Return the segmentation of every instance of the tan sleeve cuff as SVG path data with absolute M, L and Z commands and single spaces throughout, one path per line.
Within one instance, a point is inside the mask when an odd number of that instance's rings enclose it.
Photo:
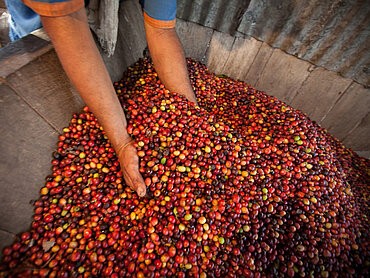
M 176 19 L 168 21 L 158 20 L 151 17 L 143 11 L 144 19 L 144 21 L 153 27 L 163 29 L 168 29 L 175 28 L 176 20 Z
M 42 16 L 48 16 L 52 17 L 63 16 L 73 13 L 84 7 L 84 0 L 73 0 L 55 3 L 49 3 L 41 2 L 34 0 L 23 0 L 24 4 L 31 8 L 33 10 L 38 14 Z

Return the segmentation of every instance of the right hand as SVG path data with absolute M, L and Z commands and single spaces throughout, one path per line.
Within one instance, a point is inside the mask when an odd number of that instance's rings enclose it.
M 139 171 L 139 160 L 136 149 L 133 145 L 134 140 L 130 140 L 129 142 L 122 145 L 122 146 L 118 147 L 116 153 L 120 162 L 121 167 L 121 171 L 125 180 L 127 185 L 137 192 L 140 197 L 146 197 L 146 186 L 142 177 Z

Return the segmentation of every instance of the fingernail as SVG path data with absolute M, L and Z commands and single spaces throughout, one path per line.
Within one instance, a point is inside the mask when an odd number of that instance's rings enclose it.
M 146 191 L 142 189 L 139 189 L 138 192 L 140 197 L 144 197 L 146 195 Z

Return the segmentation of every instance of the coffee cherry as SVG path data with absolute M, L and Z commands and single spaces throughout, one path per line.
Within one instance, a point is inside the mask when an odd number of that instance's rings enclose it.
M 114 83 L 120 101 L 127 117 L 127 131 L 133 137 L 139 158 L 139 169 L 147 186 L 149 198 L 141 198 L 125 184 L 117 157 L 103 129 L 86 106 L 81 114 L 74 114 L 69 126 L 64 129 L 53 155 L 52 170 L 40 192 L 40 198 L 35 203 L 35 214 L 30 230 L 24 233 L 10 246 L 4 248 L 0 276 L 19 277 L 293 277 L 319 276 L 326 277 L 348 276 L 369 277 L 369 209 L 368 205 L 369 161 L 358 156 L 302 113 L 263 92 L 252 88 L 243 82 L 210 73 L 205 66 L 191 59 L 187 60 L 190 80 L 199 103 L 199 108 L 179 94 L 167 91 L 159 80 L 150 60 L 145 58 L 128 68 L 122 80 Z

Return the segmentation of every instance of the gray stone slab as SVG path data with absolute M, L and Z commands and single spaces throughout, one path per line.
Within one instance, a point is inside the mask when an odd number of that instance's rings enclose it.
M 356 151 L 357 154 L 361 156 L 370 160 L 370 151 Z
M 343 141 L 343 144 L 352 148 L 353 150 L 358 151 L 370 151 L 370 113 L 368 113 L 360 122 L 357 127 L 354 128 L 346 137 Z
M 1 178 L 0 183 L 0 229 L 16 234 L 24 231 L 28 229 L 31 223 L 33 212 L 33 207 L 29 201 L 38 199 L 40 189 L 45 183 L 44 178 L 51 173 L 51 154 L 56 148 L 56 144 L 58 140 L 58 133 L 8 87 L 4 85 L 0 85 L 0 166 L 0 174 Z
M 13 73 L 37 58 L 47 52 L 54 48 L 49 42 L 42 39 L 33 35 L 29 35 L 12 43 L 7 44 L 6 46 L 0 49 L 0 77 L 4 78 Z
M 143 51 L 147 45 L 145 31 L 143 15 L 141 7 L 139 1 L 131 0 L 122 2 L 120 9 L 120 20 L 119 31 L 122 36 L 126 53 L 129 55 L 129 65 L 134 63 L 141 57 L 143 57 Z
M 135 62 L 141 57 L 143 56 L 143 51 L 147 45 L 146 42 L 144 25 L 142 12 L 138 1 L 129 0 L 121 2 L 119 10 L 119 25 L 116 46 L 114 54 L 110 56 L 102 49 L 96 37 L 95 38 L 97 46 L 112 80 L 113 81 L 117 81 L 121 79 L 123 73 L 127 68 L 129 66 Z
M 331 107 L 333 107 L 336 102 L 352 82 L 353 80 L 341 77 L 338 73 L 326 70 L 326 69 L 320 67 L 313 70 L 296 95 L 291 102 L 291 105 L 295 108 L 303 111 L 313 120 L 320 122 Z
M 257 39 L 251 38 L 248 39 L 237 37 L 234 42 L 227 61 L 224 66 L 223 73 L 233 78 L 245 81 L 245 79 L 260 48 L 262 44 L 262 42 L 255 40 Z
M 345 138 L 348 133 L 353 129 L 360 124 L 360 123 L 370 111 L 370 90 L 365 88 L 361 85 L 357 83 L 352 83 L 350 87 L 346 91 L 322 121 L 321 124 L 325 128 L 336 137 L 341 140 Z M 369 138 L 367 135 L 367 138 L 358 138 L 358 140 L 368 140 Z M 367 151 L 364 148 L 363 151 Z
M 74 112 L 79 112 L 84 105 L 82 100 L 71 85 L 54 51 L 50 51 L 28 64 L 9 76 L 6 80 L 28 103 L 46 119 L 59 131 L 68 124 Z
M 203 63 L 205 62 L 206 54 L 208 47 L 209 47 L 213 32 L 213 29 L 205 27 L 195 23 L 185 21 L 178 18 L 176 20 L 176 30 L 184 49 L 185 55 L 187 57 L 193 58 Z
M 257 84 L 266 66 L 266 65 L 270 58 L 273 52 L 273 48 L 271 47 L 267 44 L 266 43 L 262 43 L 261 47 L 259 49 L 249 70 L 247 74 L 244 78 L 245 81 L 252 86 L 257 88 L 258 89 L 262 89 L 255 86 L 257 85 Z
M 42 39 L 50 42 L 51 40 L 50 38 L 44 29 L 45 28 L 41 28 L 36 30 L 32 32 L 31 33 L 31 34 L 38 37 Z
M 9 33 L 9 25 L 8 20 L 9 14 L 7 10 L 7 9 L 1 7 L 1 3 L 0 5 L 0 48 L 3 47 L 10 42 Z
M 358 67 L 357 71 L 353 74 L 352 78 L 361 84 L 366 85 L 364 86 L 370 87 L 370 76 L 369 72 L 370 64 L 370 58 L 367 58 L 367 63 Z M 365 50 L 369 53 L 367 48 L 367 50 Z
M 119 25 L 116 49 L 114 55 L 109 57 L 105 52 L 100 49 L 103 59 L 113 82 L 121 79 L 123 73 L 127 68 L 129 66 L 136 62 L 139 58 L 143 57 L 143 52 L 147 45 L 146 40 L 143 15 L 138 1 L 128 0 L 129 1 L 124 1 L 120 4 L 119 15 Z
M 129 65 L 127 59 L 126 61 L 125 53 L 122 46 L 122 42 L 119 40 L 117 40 L 116 48 L 114 53 L 112 56 L 108 56 L 108 55 L 101 47 L 95 35 L 94 36 L 95 42 L 98 49 L 102 57 L 108 72 L 113 83 L 114 82 L 119 80 L 122 78 L 122 74 L 124 71 Z
M 280 100 L 288 103 L 289 104 L 292 98 L 296 95 L 297 91 L 308 76 L 311 65 L 307 62 L 300 60 L 293 56 L 289 55 L 278 49 L 275 49 L 264 69 L 256 85 L 257 88 L 266 91 L 267 93 L 276 97 Z
M 3 248 L 12 244 L 15 238 L 15 234 L 7 232 L 7 231 L 0 230 L 0 261 L 3 257 L 3 253 L 2 252 Z
M 229 56 L 232 49 L 235 38 L 228 34 L 215 31 L 214 30 L 212 37 L 210 45 L 208 49 L 207 54 L 206 63 L 210 71 L 216 74 L 224 74 L 224 66 L 227 61 Z

